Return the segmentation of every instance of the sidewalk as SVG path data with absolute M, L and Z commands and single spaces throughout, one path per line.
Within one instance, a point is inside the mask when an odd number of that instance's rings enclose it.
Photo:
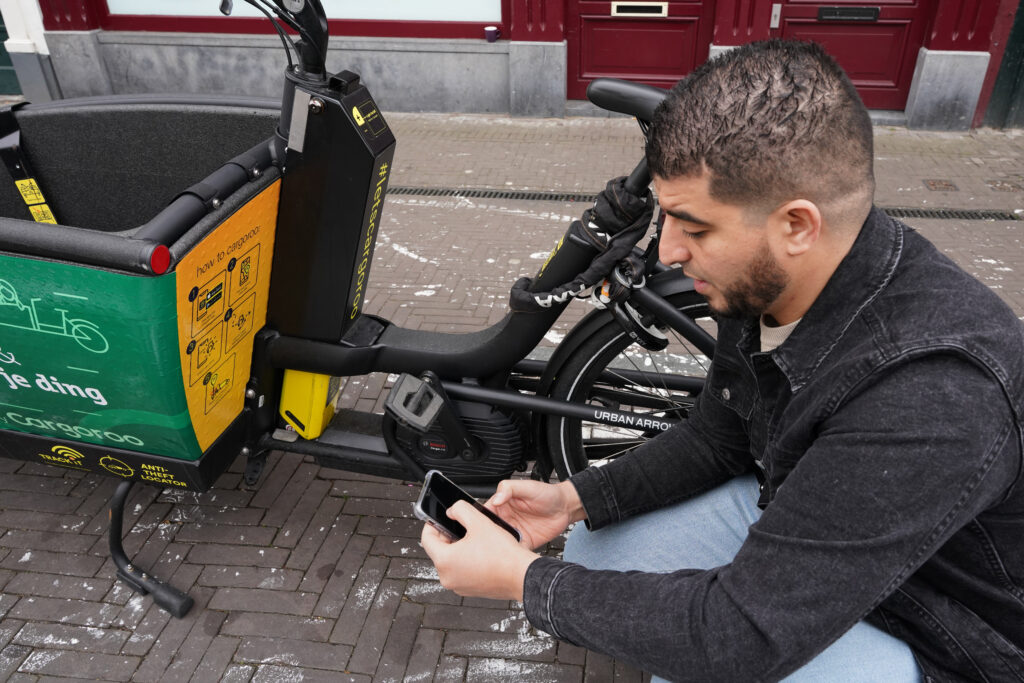
M 255 488 L 242 483 L 240 461 L 205 495 L 136 486 L 126 509 L 126 551 L 138 564 L 193 596 L 197 604 L 186 618 L 177 621 L 116 581 L 106 544 L 107 504 L 116 480 L 0 459 L 0 679 L 20 683 L 74 679 L 122 681 L 641 681 L 641 673 L 610 658 L 560 643 L 530 627 L 518 604 L 460 598 L 442 588 L 418 544 L 420 525 L 410 513 L 417 486 L 320 468 L 298 456 L 274 454 Z M 583 203 L 523 198 L 526 191 L 597 192 L 610 177 L 628 172 L 643 152 L 639 131 L 631 120 L 590 118 L 538 120 L 483 116 L 395 114 L 388 118 L 399 140 L 392 187 L 506 189 L 508 198 L 391 195 L 384 212 L 366 309 L 411 328 L 457 332 L 478 330 L 504 316 L 509 286 L 518 276 L 534 273 Z M 966 135 L 877 128 L 878 205 L 885 207 L 1001 211 L 1024 219 L 1024 134 L 982 131 Z M 992 287 L 1024 317 L 1024 220 L 906 219 Z M 349 379 L 344 392 L 345 406 L 379 411 L 387 376 Z M 585 307 L 576 303 L 547 339 L 552 345 Z

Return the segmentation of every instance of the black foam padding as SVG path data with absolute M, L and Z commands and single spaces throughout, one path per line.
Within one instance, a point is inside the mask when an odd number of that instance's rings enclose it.
M 249 98 L 225 99 L 128 96 L 69 100 L 50 104 L 25 106 L 15 111 L 21 130 L 22 149 L 59 224 L 108 233 L 129 231 L 150 220 L 183 190 L 198 182 L 227 161 L 273 135 L 279 113 L 274 102 Z M 32 219 L 10 178 L 0 170 L 0 218 Z

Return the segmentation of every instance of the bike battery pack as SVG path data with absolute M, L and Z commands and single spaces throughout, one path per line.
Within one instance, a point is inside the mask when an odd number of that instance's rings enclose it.
M 395 148 L 395 137 L 373 99 L 354 72 L 342 72 L 319 84 L 312 84 L 289 72 L 279 135 L 287 142 L 268 316 L 269 323 L 282 334 L 334 343 L 338 342 L 361 312 L 363 304 Z

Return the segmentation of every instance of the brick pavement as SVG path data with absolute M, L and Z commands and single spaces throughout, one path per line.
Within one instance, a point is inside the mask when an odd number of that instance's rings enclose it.
M 641 673 L 606 657 L 558 642 L 532 629 L 515 603 L 462 599 L 442 589 L 417 542 L 419 526 L 409 515 L 415 486 L 325 469 L 294 455 L 273 454 L 257 487 L 244 485 L 239 461 L 202 495 L 140 486 L 133 490 L 126 509 L 126 551 L 142 566 L 192 594 L 197 604 L 185 619 L 175 620 L 116 581 L 106 545 L 106 505 L 116 481 L 39 465 L 0 460 L 0 679 L 17 682 L 80 679 L 122 681 L 464 681 L 640 681 Z M 455 332 L 477 330 L 503 317 L 508 287 L 517 276 L 535 271 L 579 205 L 558 202 L 397 196 L 388 199 L 366 308 L 407 327 Z M 597 191 L 608 177 L 627 171 L 642 151 L 634 123 L 624 119 L 537 120 L 479 116 L 401 114 L 389 118 L 399 137 L 393 184 L 405 186 Z M 1020 210 L 1024 207 L 1024 135 L 984 131 L 961 136 L 877 128 L 879 205 Z M 908 220 L 1001 294 L 1024 317 L 1024 287 L 1020 221 Z M 379 411 L 387 376 L 349 379 L 344 394 L 346 406 Z M 579 311 L 567 314 L 544 343 L 554 345 Z M 927 190 L 926 180 L 947 182 L 945 190 Z

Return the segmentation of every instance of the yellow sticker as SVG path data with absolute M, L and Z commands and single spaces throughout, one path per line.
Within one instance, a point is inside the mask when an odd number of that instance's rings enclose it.
M 40 204 L 46 201 L 38 185 L 34 179 L 28 178 L 29 179 L 16 180 L 15 183 L 20 193 L 26 204 L 30 205 Z
M 44 204 L 39 204 L 28 207 L 35 221 L 45 223 L 56 224 L 57 222 L 48 205 Z
M 189 252 L 176 266 L 176 281 L 179 341 L 185 391 L 194 430 L 200 445 L 205 451 L 243 410 L 245 387 L 249 378 L 254 334 L 265 325 L 280 182 L 276 181 L 237 210 Z

